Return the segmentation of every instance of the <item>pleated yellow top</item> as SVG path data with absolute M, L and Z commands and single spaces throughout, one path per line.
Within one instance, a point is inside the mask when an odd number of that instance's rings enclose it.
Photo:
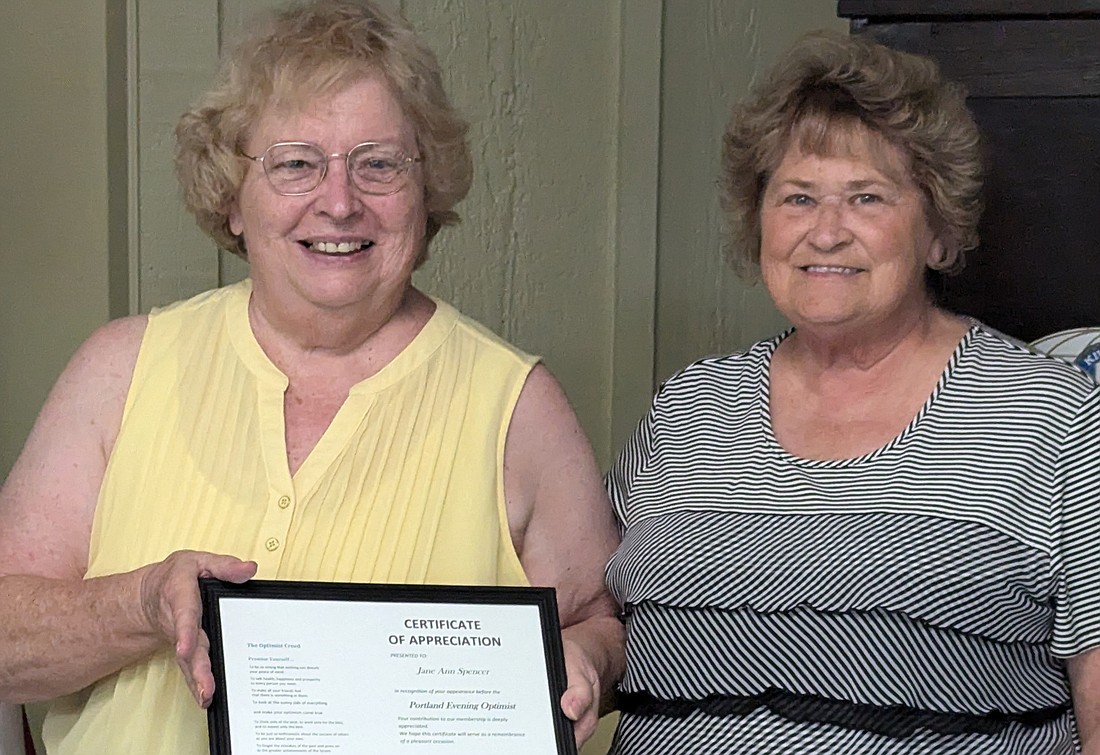
M 259 562 L 258 579 L 496 585 L 527 585 L 508 530 L 502 480 L 504 442 L 514 406 L 534 361 L 439 300 L 434 315 L 409 346 L 379 373 L 356 385 L 313 451 L 292 478 L 285 452 L 283 398 L 288 380 L 266 357 L 252 334 L 246 310 L 252 286 L 246 280 L 151 313 L 117 438 L 100 493 L 91 538 L 89 577 L 130 571 L 184 548 L 231 554 Z M 65 755 L 199 755 L 209 752 L 206 715 L 189 697 L 171 651 L 167 650 L 50 705 L 43 732 L 49 754 Z

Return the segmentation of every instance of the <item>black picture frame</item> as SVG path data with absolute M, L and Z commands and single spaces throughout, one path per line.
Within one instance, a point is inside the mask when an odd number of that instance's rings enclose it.
M 210 656 L 216 688 L 208 713 L 210 755 L 228 755 L 232 752 L 230 734 L 231 720 L 222 627 L 222 601 L 228 599 L 263 599 L 305 601 L 322 601 L 424 604 L 465 607 L 513 605 L 536 606 L 538 611 L 550 704 L 549 712 L 559 755 L 577 755 L 572 723 L 561 710 L 560 699 L 566 688 L 566 674 L 555 592 L 553 588 L 375 584 L 266 580 L 252 580 L 241 585 L 213 579 L 200 579 L 199 583 L 203 609 L 202 626 L 210 641 Z

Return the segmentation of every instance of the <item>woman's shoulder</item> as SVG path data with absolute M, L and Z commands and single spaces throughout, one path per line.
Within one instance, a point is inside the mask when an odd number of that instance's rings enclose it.
M 82 451 L 99 460 L 111 448 L 120 423 L 127 395 L 146 330 L 148 319 L 146 315 L 135 315 L 112 320 L 98 327 L 76 350 L 52 388 L 36 422 L 24 453 L 30 457 L 51 460 L 56 449 L 69 449 L 75 458 Z
M 488 352 L 508 361 L 529 367 L 540 361 L 539 357 L 512 343 L 477 320 L 461 312 L 453 305 L 441 299 L 432 297 L 437 309 L 432 317 L 431 326 L 464 341 L 477 345 L 483 353 Z
M 970 333 L 970 337 L 963 350 L 963 361 L 973 374 L 992 384 L 1016 385 L 1025 390 L 1054 390 L 1060 392 L 1087 394 L 1097 388 L 1096 382 L 1081 369 L 1060 358 L 1043 353 L 1031 347 L 1026 343 L 978 321 L 974 321 Z
M 100 326 L 84 341 L 73 355 L 66 370 L 70 377 L 82 382 L 94 378 L 96 382 L 111 381 L 125 382 L 128 386 L 148 324 L 149 315 L 133 315 L 112 320 Z
M 238 282 L 207 290 L 173 302 L 153 307 L 149 313 L 153 321 L 164 319 L 190 319 L 203 312 L 220 315 L 225 307 L 237 305 L 242 309 L 246 308 L 253 286 L 248 278 Z
M 772 356 L 777 346 L 789 333 L 785 333 L 757 342 L 745 349 L 701 358 L 676 371 L 662 383 L 659 393 L 672 394 L 683 392 L 705 391 L 726 392 L 742 387 L 756 387 L 765 380 Z

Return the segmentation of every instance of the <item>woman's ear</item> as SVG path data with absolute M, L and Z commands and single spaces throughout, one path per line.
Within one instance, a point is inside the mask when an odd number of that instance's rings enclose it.
M 926 267 L 935 270 L 939 270 L 943 268 L 947 259 L 947 247 L 943 239 L 942 234 L 937 234 L 930 245 L 928 251 L 926 262 Z
M 242 221 L 239 205 L 239 200 L 234 200 L 230 206 L 228 216 L 228 223 L 230 231 L 237 236 L 243 235 L 243 219 Z

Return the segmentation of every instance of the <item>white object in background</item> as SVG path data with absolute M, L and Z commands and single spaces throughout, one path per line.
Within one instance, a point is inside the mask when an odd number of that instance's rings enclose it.
M 1038 339 L 1029 344 L 1032 349 L 1061 359 L 1079 368 L 1095 380 L 1100 381 L 1100 327 L 1082 327 L 1061 331 Z
M 0 755 L 25 755 L 22 716 L 22 706 L 0 703 Z

